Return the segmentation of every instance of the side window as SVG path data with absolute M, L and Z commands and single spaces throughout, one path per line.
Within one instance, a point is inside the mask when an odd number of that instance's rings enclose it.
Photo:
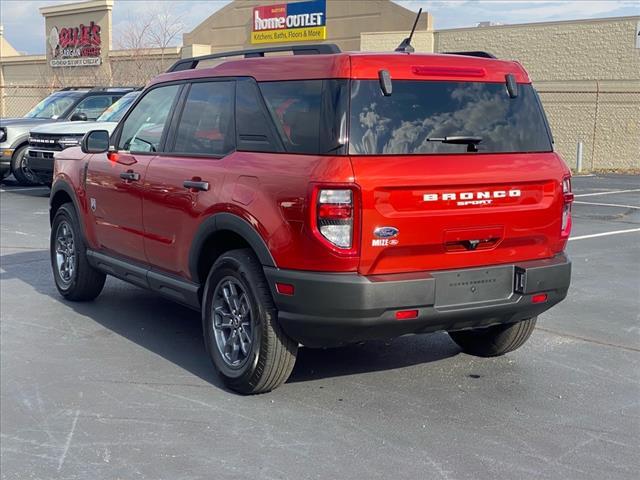
M 235 149 L 234 94 L 235 82 L 223 81 L 213 82 L 195 83 L 191 85 L 176 132 L 175 145 L 172 151 L 179 153 L 210 155 L 225 155 Z
M 236 115 L 237 149 L 241 151 L 272 152 L 278 152 L 282 147 L 279 145 L 277 137 L 270 127 L 272 122 L 268 112 L 265 110 L 259 90 L 255 81 L 248 79 L 241 79 L 236 82 Z
M 118 149 L 134 153 L 155 152 L 159 150 L 163 131 L 174 100 L 179 90 L 179 84 L 156 88 L 148 92 L 134 108 L 124 122 L 118 145 Z
M 343 153 L 345 144 L 346 114 L 348 103 L 348 80 L 332 79 L 328 80 L 307 80 L 264 82 L 258 84 L 287 151 L 287 152 L 309 154 Z
M 88 120 L 94 120 L 113 103 L 112 97 L 107 95 L 102 95 L 98 96 L 90 96 L 81 101 L 76 107 L 72 113 L 72 115 L 76 113 L 84 113 L 87 117 Z

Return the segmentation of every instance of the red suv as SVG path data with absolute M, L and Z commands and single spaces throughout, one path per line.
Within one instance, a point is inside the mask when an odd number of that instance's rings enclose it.
M 564 251 L 571 227 L 571 173 L 553 149 L 551 134 L 536 91 L 522 65 L 475 52 L 465 54 L 343 53 L 331 44 L 242 51 L 182 60 L 150 83 L 111 135 L 98 129 L 86 134 L 80 146 L 57 153 L 50 204 L 52 265 L 57 288 L 67 300 L 91 300 L 101 292 L 107 273 L 201 311 L 205 343 L 214 365 L 230 388 L 246 394 L 270 391 L 284 382 L 293 369 L 298 346 L 325 347 L 373 339 L 445 330 L 466 353 L 482 356 L 502 355 L 521 346 L 532 333 L 537 316 L 566 297 L 572 268 Z M 264 55 L 287 49 L 295 55 Z M 218 62 L 198 69 L 203 60 Z

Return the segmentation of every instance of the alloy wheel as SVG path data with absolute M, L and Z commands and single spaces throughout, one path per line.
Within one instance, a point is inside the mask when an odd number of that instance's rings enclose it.
M 76 256 L 74 237 L 72 229 L 69 223 L 65 219 L 59 223 L 56 232 L 55 251 L 57 272 L 62 282 L 66 285 L 70 284 L 73 278 L 75 267 L 75 254 Z
M 218 284 L 214 293 L 212 318 L 214 335 L 219 353 L 226 364 L 233 368 L 240 368 L 245 364 L 251 354 L 253 341 L 253 314 L 248 295 L 241 283 L 235 277 L 225 277 Z

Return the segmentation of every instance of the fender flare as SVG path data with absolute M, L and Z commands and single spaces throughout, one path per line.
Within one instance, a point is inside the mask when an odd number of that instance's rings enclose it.
M 198 261 L 204 245 L 208 238 L 213 234 L 220 231 L 230 231 L 239 235 L 251 246 L 263 266 L 276 267 L 275 262 L 265 242 L 260 235 L 247 221 L 236 215 L 228 213 L 218 213 L 209 217 L 201 223 L 194 237 L 189 254 L 189 268 L 191 276 L 194 282 L 202 283 L 205 279 L 200 279 L 198 273 Z
M 79 216 L 83 212 L 80 208 L 74 189 L 64 180 L 57 180 L 52 186 L 49 199 L 49 214 L 50 226 L 53 221 L 53 214 L 52 210 L 53 204 L 53 200 L 58 192 L 62 191 L 66 193 L 71 199 L 75 209 Z

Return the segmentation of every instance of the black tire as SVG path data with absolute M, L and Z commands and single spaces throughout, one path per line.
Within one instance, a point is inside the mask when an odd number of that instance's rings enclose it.
M 260 263 L 250 248 L 226 252 L 220 256 L 210 270 L 203 294 L 202 318 L 205 345 L 211 360 L 227 386 L 234 391 L 244 394 L 255 394 L 269 392 L 287 380 L 295 364 L 298 344 L 286 335 L 277 323 L 277 312 Z M 227 347 L 236 345 L 237 349 L 226 352 Z M 214 315 L 215 308 L 219 313 Z
M 450 337 L 458 344 L 463 351 L 468 354 L 481 357 L 487 357 L 500 356 L 517 349 L 523 345 L 528 339 L 535 328 L 537 317 L 514 323 L 499 325 L 481 329 L 449 332 Z
M 92 267 L 87 261 L 86 248 L 75 209 L 71 203 L 66 203 L 57 210 L 52 224 L 50 242 L 50 254 L 53 273 L 56 286 L 60 294 L 67 299 L 73 301 L 87 301 L 95 299 L 102 291 L 106 279 L 106 275 Z M 64 241 L 64 248 L 59 242 L 59 237 L 66 227 L 70 232 L 70 240 Z M 60 253 L 63 249 L 67 254 Z M 60 265 L 61 257 L 64 264 Z
M 25 145 L 15 151 L 11 163 L 11 170 L 14 176 L 20 185 L 27 186 L 40 184 L 33 173 L 28 168 L 26 164 L 26 156 L 27 146 Z

